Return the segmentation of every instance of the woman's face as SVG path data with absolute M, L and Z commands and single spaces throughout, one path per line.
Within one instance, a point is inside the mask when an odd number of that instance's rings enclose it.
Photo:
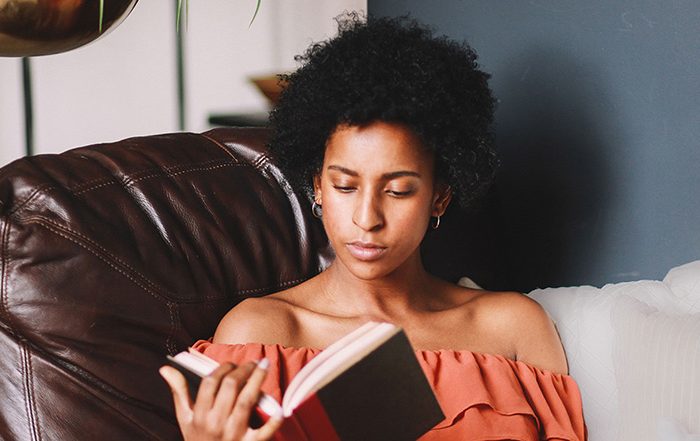
M 445 185 L 436 185 L 434 174 L 434 159 L 432 153 L 426 150 L 414 133 L 403 125 L 383 122 L 375 122 L 365 126 L 339 126 L 328 140 L 321 172 L 314 180 L 316 202 L 322 205 L 324 226 L 337 258 L 354 275 L 367 281 L 388 275 L 409 262 L 419 262 L 419 247 L 432 216 L 442 215 L 450 199 L 450 189 Z

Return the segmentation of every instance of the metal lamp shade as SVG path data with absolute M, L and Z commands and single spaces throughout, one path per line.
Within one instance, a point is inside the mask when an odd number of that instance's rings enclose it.
M 71 50 L 89 43 L 106 34 L 124 20 L 135 6 L 138 0 L 104 0 L 102 27 L 100 32 L 99 7 L 99 0 L 0 0 L 0 56 L 23 57 L 54 54 Z

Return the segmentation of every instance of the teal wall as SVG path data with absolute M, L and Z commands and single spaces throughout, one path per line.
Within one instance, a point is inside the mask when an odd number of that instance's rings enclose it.
M 586 1 L 446 0 L 431 2 L 416 0 L 368 0 L 368 11 L 375 15 L 401 15 L 407 13 L 452 38 L 465 39 L 478 51 L 482 68 L 492 74 L 492 88 L 499 101 L 495 131 L 503 164 L 487 210 L 489 244 L 473 244 L 493 268 L 486 281 L 494 286 L 527 290 L 535 287 L 606 283 L 645 278 L 662 278 L 670 267 L 700 258 L 700 1 Z M 465 217 L 457 215 L 446 233 L 462 241 L 449 268 L 450 277 L 471 267 L 457 267 L 460 259 L 467 261 L 473 233 L 460 233 Z

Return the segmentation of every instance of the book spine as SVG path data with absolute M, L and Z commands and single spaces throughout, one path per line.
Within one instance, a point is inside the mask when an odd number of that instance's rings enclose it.
M 274 441 L 312 441 L 305 432 L 295 417 L 291 416 L 284 419 L 283 423 L 275 433 L 272 439 Z M 255 426 L 260 427 L 271 418 L 269 415 L 259 408 L 256 408 L 255 412 L 259 423 Z
M 294 418 L 303 429 L 309 441 L 341 441 L 330 419 L 317 395 L 313 394 L 294 410 L 293 415 L 289 418 Z
M 280 428 L 275 434 L 274 441 L 313 441 L 304 430 L 297 419 L 293 416 L 286 417 Z

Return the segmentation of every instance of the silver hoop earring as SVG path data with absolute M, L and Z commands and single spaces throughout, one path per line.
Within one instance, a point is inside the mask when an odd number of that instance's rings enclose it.
M 323 218 L 322 217 L 322 206 L 315 201 L 313 201 L 312 206 L 312 212 L 313 216 L 319 219 Z
M 441 216 L 439 214 L 436 218 L 436 222 L 432 225 L 432 229 L 434 230 L 438 229 L 438 228 L 440 224 L 440 220 Z

